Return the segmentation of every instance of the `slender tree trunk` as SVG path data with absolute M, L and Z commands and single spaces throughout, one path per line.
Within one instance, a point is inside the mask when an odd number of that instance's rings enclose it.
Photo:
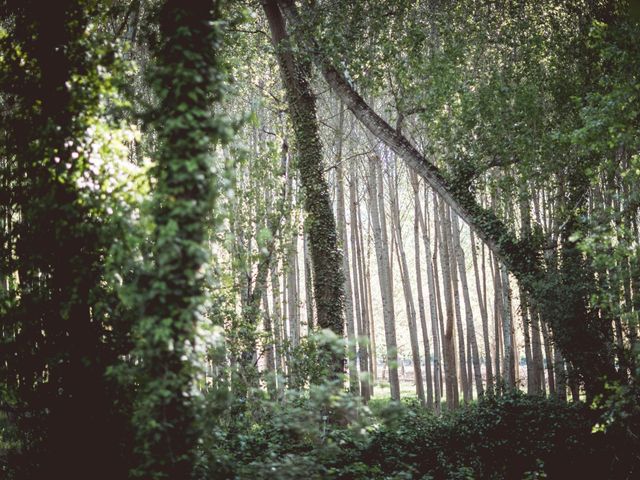
M 289 316 L 289 308 L 288 304 L 289 300 L 289 290 L 288 286 L 289 280 L 286 259 L 283 258 L 282 265 L 282 289 L 281 293 L 282 301 L 282 330 L 284 362 L 287 375 L 286 380 L 289 387 L 294 386 L 294 376 L 295 374 L 291 360 L 292 346 L 293 348 L 291 337 L 290 325 L 288 320 Z
M 640 335 L 640 274 L 634 266 L 631 275 L 632 292 L 633 312 L 632 317 L 629 321 L 631 347 L 632 351 L 637 351 Z M 634 233 L 634 240 L 640 244 L 638 223 L 635 218 L 632 222 Z M 633 360 L 635 368 L 637 369 L 637 358 Z
M 310 251 L 309 250 L 309 246 L 308 233 L 305 231 L 303 235 L 304 278 L 305 292 L 305 300 L 307 327 L 309 332 L 313 331 L 315 323 L 314 318 L 313 280 Z
M 486 380 L 487 390 L 492 390 L 493 386 L 493 374 L 489 333 L 489 326 L 486 301 L 486 288 L 483 289 L 480 282 L 480 278 L 475 240 L 473 230 L 470 228 L 470 242 L 472 247 L 471 251 L 474 270 L 474 274 L 479 307 L 481 316 L 485 357 L 484 361 L 486 373 Z M 483 257 L 483 276 L 485 275 L 484 268 L 484 254 Z
M 360 250 L 362 253 L 362 262 L 364 274 L 363 277 L 366 296 L 366 301 L 369 320 L 370 341 L 371 345 L 370 354 L 370 370 L 372 373 L 372 381 L 370 385 L 372 396 L 374 392 L 374 385 L 378 378 L 377 367 L 377 360 L 375 318 L 373 314 L 372 288 L 371 283 L 370 265 L 371 251 L 371 226 L 370 222 L 368 226 L 367 245 L 367 249 L 365 254 L 364 243 L 361 231 L 359 237 Z M 359 224 L 362 225 L 359 206 L 357 210 Z
M 300 325 L 299 312 L 298 289 L 297 246 L 298 238 L 295 234 L 290 247 L 287 268 L 287 302 L 289 333 L 289 337 L 293 348 L 297 347 L 300 342 Z
M 502 330 L 504 346 L 503 369 L 503 376 L 506 387 L 510 389 L 515 387 L 514 357 L 513 348 L 512 324 L 511 301 L 508 272 L 504 264 L 500 264 L 502 303 Z
M 446 311 L 446 320 L 443 337 L 444 345 L 444 366 L 446 382 L 446 394 L 447 406 L 449 410 L 453 410 L 457 408 L 459 404 L 454 338 L 455 333 L 454 331 L 455 315 L 453 302 L 452 285 L 450 267 L 451 263 L 449 241 L 451 226 L 446 214 L 444 202 L 440 202 L 438 212 L 437 223 L 439 223 L 440 243 L 440 260 L 442 271 L 443 282 L 444 304 Z
M 499 387 L 498 383 L 502 383 L 502 362 L 501 319 L 503 311 L 502 302 L 503 298 L 501 290 L 502 290 L 502 285 L 497 258 L 492 253 L 491 255 L 492 263 L 490 263 L 492 278 L 493 278 L 494 296 L 494 357 L 496 388 Z M 499 391 L 500 387 L 496 389 Z
M 487 249 L 483 243 L 481 246 L 482 253 L 481 260 L 482 283 L 483 307 L 488 317 L 489 307 L 489 299 L 487 291 L 488 282 L 487 278 L 488 278 L 486 266 L 488 258 Z M 499 376 L 496 372 L 493 377 L 493 382 L 491 385 L 491 389 L 495 391 L 496 381 Z M 491 351 L 490 349 L 488 354 L 486 358 L 491 359 Z M 493 372 L 493 364 L 489 365 L 489 369 Z M 486 340 L 489 345 L 489 337 L 487 334 Z
M 532 315 L 530 315 L 529 303 L 527 293 L 519 281 L 520 307 L 523 331 L 526 363 L 527 379 L 527 390 L 528 394 L 536 394 L 540 391 L 539 378 L 536 374 L 536 368 L 534 364 L 532 338 L 531 334 L 533 322 Z M 522 237 L 530 240 L 531 232 L 531 218 L 530 197 L 528 188 L 524 186 L 520 188 L 519 205 Z
M 564 360 L 559 351 L 556 349 L 552 349 L 551 340 L 547 326 L 543 324 L 542 334 L 543 333 L 545 356 L 550 395 L 554 395 L 558 393 L 560 398 L 566 399 L 566 378 L 564 364 Z M 563 383 L 562 392 L 556 392 L 556 378 L 559 383 Z M 553 350 L 556 353 L 552 353 Z
M 449 270 L 451 277 L 451 284 L 454 300 L 454 307 L 458 345 L 459 371 L 460 384 L 463 395 L 464 403 L 469 403 L 473 397 L 470 392 L 471 382 L 467 375 L 467 361 L 466 356 L 465 333 L 463 327 L 463 323 L 461 308 L 458 272 L 455 247 L 453 237 L 453 226 L 451 209 L 447 207 L 445 213 L 449 229 L 445 232 L 449 238 L 445 239 L 449 249 L 449 259 L 450 261 Z
M 384 198 L 383 193 L 379 191 L 380 181 L 379 161 L 371 160 L 370 165 L 368 188 L 369 188 L 372 225 L 378 267 L 380 288 L 382 299 L 387 358 L 387 363 L 389 370 L 389 376 L 391 400 L 400 401 L 400 389 L 399 385 L 397 348 L 393 299 L 390 279 L 388 247 L 384 233 L 384 225 L 382 221 L 385 211 L 380 211 L 379 206 L 385 204 L 380 201 Z
M 531 340 L 530 327 L 532 322 L 531 322 L 526 305 L 523 301 L 525 294 L 522 288 L 520 288 L 521 309 L 521 315 L 523 331 L 527 378 L 527 393 L 531 395 L 536 394 L 539 390 L 536 384 L 537 379 L 533 372 L 534 365 L 533 364 Z
M 577 373 L 571 363 L 566 363 L 567 371 L 567 381 L 573 402 L 580 402 L 580 389 L 578 380 Z
M 444 329 L 444 312 L 443 297 L 441 293 L 439 272 L 438 265 L 440 237 L 440 227 L 438 223 L 438 207 L 437 196 L 434 191 L 433 196 L 433 205 L 432 209 L 433 215 L 433 228 L 434 247 L 432 257 L 432 267 L 435 296 L 435 304 L 437 312 L 437 322 L 435 334 L 439 340 L 440 348 L 437 354 L 441 360 L 438 372 L 441 389 L 441 393 L 446 395 L 446 391 L 444 365 L 445 352 Z M 425 214 L 429 210 L 425 209 Z M 425 204 L 427 203 L 425 195 Z
M 453 236 L 454 246 L 456 253 L 456 261 L 458 265 L 465 308 L 465 312 L 467 332 L 467 339 L 471 353 L 471 357 L 469 361 L 473 366 L 474 377 L 478 398 L 484 394 L 483 387 L 479 353 L 475 330 L 473 315 L 469 291 L 466 268 L 466 261 L 464 251 L 462 248 L 458 228 L 458 220 L 455 214 L 453 216 Z
M 279 262 L 275 262 L 271 269 L 271 284 L 272 302 L 273 326 L 275 349 L 276 379 L 279 398 L 284 394 L 284 379 L 286 374 L 284 362 L 283 342 L 282 311 L 282 303 L 280 291 L 280 282 L 277 270 Z
M 351 286 L 351 275 L 349 259 L 349 246 L 346 222 L 346 212 L 344 182 L 344 169 L 342 157 L 342 153 L 344 114 L 344 110 L 340 104 L 340 109 L 337 133 L 336 177 L 337 197 L 337 225 L 343 254 L 342 257 L 343 262 L 342 267 L 344 274 L 345 312 L 348 345 L 347 349 L 348 357 L 349 388 L 352 393 L 360 394 L 359 382 L 357 366 L 356 332 L 354 314 L 354 301 L 353 292 Z M 355 252 L 351 252 L 353 256 Z
M 393 220 L 392 225 L 392 229 L 395 233 L 397 250 L 396 252 L 400 269 L 408 322 L 416 388 L 417 395 L 423 405 L 427 404 L 426 403 L 424 386 L 422 374 L 415 307 L 409 274 L 409 270 L 403 243 L 398 196 L 398 178 L 396 173 L 392 182 L 391 195 L 391 204 Z
M 420 227 L 424 228 L 424 221 L 421 208 L 419 183 L 418 178 L 415 172 L 411 172 L 411 180 L 414 196 L 414 242 L 415 256 L 416 284 L 418 299 L 418 306 L 423 342 L 425 364 L 426 394 L 426 401 L 428 409 L 433 409 L 433 380 L 432 376 L 430 346 L 427 324 L 422 281 L 422 262 L 420 244 Z M 428 255 L 425 260 L 430 261 Z M 425 231 L 424 236 L 428 238 Z M 431 305 L 433 309 L 436 305 Z M 430 284 L 431 279 L 427 280 Z
M 567 401 L 567 371 L 565 367 L 565 361 L 560 351 L 554 348 L 554 357 L 547 360 L 547 365 L 549 380 L 549 390 L 551 395 L 556 395 L 560 400 Z
M 358 362 L 361 373 L 360 378 L 360 385 L 361 395 L 366 403 L 371 397 L 370 381 L 371 383 L 369 354 L 370 342 L 370 337 L 368 311 L 364 275 L 365 275 L 361 249 L 358 237 L 360 226 L 358 210 L 358 191 L 357 178 L 355 166 L 353 161 L 350 165 L 350 181 L 349 186 L 350 206 L 351 260 L 353 276 L 355 315 L 356 313 L 358 332 Z
M 531 333 L 532 365 L 533 363 L 532 373 L 535 378 L 535 382 L 536 392 L 546 394 L 545 378 L 543 360 L 542 347 L 539 316 L 536 311 L 532 310 L 530 315 Z
M 273 333 L 272 318 L 270 312 L 268 300 L 268 295 L 266 289 L 264 289 L 262 294 L 263 316 L 263 324 L 266 340 L 264 345 L 265 363 L 267 374 L 267 389 L 271 399 L 275 399 L 277 396 L 276 383 L 275 350 L 274 331 Z

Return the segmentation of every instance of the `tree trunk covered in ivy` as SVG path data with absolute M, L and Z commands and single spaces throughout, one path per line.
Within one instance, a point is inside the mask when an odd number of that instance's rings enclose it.
M 269 0 L 262 4 L 268 20 L 286 94 L 292 123 L 295 135 L 297 152 L 297 163 L 302 183 L 304 198 L 304 205 L 307 215 L 305 229 L 309 236 L 313 272 L 314 294 L 317 316 L 316 320 L 318 327 L 331 330 L 342 338 L 344 331 L 344 284 L 341 266 L 342 260 L 337 244 L 336 224 L 329 196 L 328 186 L 323 174 L 323 157 L 316 115 L 315 98 L 309 84 L 310 65 L 295 56 L 290 47 L 284 19 L 280 11 L 277 0 Z M 333 355 L 331 369 L 337 373 L 344 371 L 344 358 Z
M 157 133 L 156 164 L 153 172 L 156 182 L 153 203 L 155 227 L 152 266 L 141 287 L 144 297 L 144 315 L 135 327 L 138 391 L 133 419 L 137 432 L 137 449 L 141 462 L 134 471 L 134 476 L 155 479 L 166 478 L 192 479 L 202 430 L 199 394 L 195 383 L 201 374 L 197 350 L 198 337 L 197 324 L 204 314 L 203 273 L 208 257 L 206 246 L 207 232 L 206 221 L 212 217 L 217 190 L 214 184 L 212 146 L 229 136 L 230 128 L 225 120 L 212 114 L 211 101 L 219 101 L 222 94 L 222 69 L 218 56 L 221 38 L 218 9 L 219 5 L 209 0 L 190 1 L 188 6 L 178 0 L 166 0 L 159 12 L 159 39 L 152 51 L 155 61 L 150 73 L 150 82 L 159 103 L 150 111 L 151 125 Z
M 11 211 L 0 237 L 0 277 L 11 276 L 6 290 L 0 292 L 0 312 L 2 327 L 2 348 L 0 352 L 0 406 L 9 413 L 17 431 L 17 439 L 10 438 L 10 430 L 3 430 L 3 442 L 17 440 L 18 453 L 8 461 L 12 478 L 122 478 L 128 469 L 120 448 L 129 448 L 125 419 L 115 413 L 130 401 L 125 392 L 119 392 L 120 403 L 115 406 L 110 397 L 118 386 L 105 378 L 106 371 L 127 348 L 126 333 L 120 337 L 123 321 L 103 315 L 111 298 L 105 288 L 103 259 L 112 240 L 107 221 L 100 218 L 100 207 L 80 185 L 79 178 L 96 179 L 90 172 L 91 152 L 87 131 L 98 121 L 100 94 L 109 94 L 100 70 L 115 68 L 109 50 L 91 23 L 105 13 L 98 1 L 65 0 L 57 2 L 3 1 L 0 6 L 4 32 L 0 41 L 0 79 L 2 91 L 2 112 L 0 118 L 3 163 L 0 175 L 2 207 Z

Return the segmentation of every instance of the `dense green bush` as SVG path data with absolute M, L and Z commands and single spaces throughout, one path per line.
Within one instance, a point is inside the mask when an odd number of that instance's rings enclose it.
M 434 416 L 414 401 L 376 406 L 375 412 L 325 386 L 314 388 L 310 394 L 289 397 L 285 406 L 265 401 L 255 410 L 246 407 L 229 416 L 219 443 L 218 460 L 223 461 L 213 478 L 398 479 L 445 479 L 632 478 L 639 470 L 633 455 L 619 456 L 625 450 L 625 437 L 614 432 L 592 431 L 600 413 L 583 404 L 568 404 L 550 399 L 513 394 L 498 398 L 489 398 L 441 417 Z M 331 412 L 338 420 L 327 420 L 327 412 Z

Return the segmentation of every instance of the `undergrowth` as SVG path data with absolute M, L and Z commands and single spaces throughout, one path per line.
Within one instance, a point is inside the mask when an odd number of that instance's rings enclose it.
M 215 455 L 206 478 L 273 479 L 507 479 L 630 479 L 639 474 L 636 442 L 629 441 L 629 436 L 617 431 L 593 431 L 600 414 L 583 403 L 569 404 L 550 399 L 514 393 L 498 397 L 488 397 L 441 416 L 435 416 L 413 399 L 399 403 L 375 402 L 370 409 L 347 395 L 327 387 L 316 387 L 306 394 L 294 393 L 279 402 L 256 399 L 231 406 L 229 411 L 215 427 L 211 448 Z

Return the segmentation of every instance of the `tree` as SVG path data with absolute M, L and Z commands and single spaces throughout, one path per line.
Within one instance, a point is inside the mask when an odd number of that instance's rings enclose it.
M 461 245 L 457 218 L 454 214 L 452 224 L 453 232 L 453 239 L 456 256 L 456 263 L 459 271 L 461 282 L 461 288 L 464 300 L 467 335 L 467 340 L 470 345 L 471 357 L 468 361 L 472 363 L 476 389 L 478 396 L 482 396 L 483 392 L 482 376 L 480 368 L 480 362 L 472 309 L 467 278 L 465 255 Z M 470 384 L 472 379 L 469 379 Z
M 416 274 L 416 284 L 418 299 L 418 304 L 423 342 L 425 362 L 425 376 L 427 388 L 426 401 L 427 408 L 433 408 L 434 390 L 434 378 L 436 387 L 435 389 L 436 405 L 439 411 L 440 396 L 439 373 L 435 367 L 435 375 L 432 375 L 431 362 L 431 352 L 427 324 L 422 281 L 422 259 L 420 253 L 420 232 L 421 228 L 424 235 L 427 265 L 427 279 L 430 309 L 432 325 L 436 323 L 436 308 L 433 287 L 432 273 L 430 266 L 431 255 L 427 232 L 425 231 L 425 223 L 423 218 L 419 192 L 420 186 L 416 173 L 411 171 L 411 180 L 414 196 L 414 242 Z M 434 337 L 434 366 L 438 366 L 439 360 L 438 347 L 439 343 Z M 437 332 L 436 328 L 434 336 Z
M 354 293 L 357 288 L 352 289 L 352 272 L 355 279 L 356 271 L 351 272 L 349 260 L 349 245 L 346 222 L 346 213 L 344 179 L 344 171 L 342 151 L 344 116 L 344 111 L 341 107 L 337 132 L 336 181 L 337 211 L 337 225 L 341 240 L 343 262 L 342 269 L 344 273 L 345 310 L 347 337 L 348 341 L 349 377 L 350 390 L 355 393 L 360 393 L 360 388 L 358 378 L 358 373 L 356 360 L 357 356 L 356 339 L 356 318 L 354 315 L 354 304 L 358 302 Z M 355 287 L 357 280 L 353 282 Z M 353 257 L 354 253 L 352 250 L 351 254 Z
M 107 42 L 93 22 L 104 20 L 105 8 L 99 2 L 68 0 L 54 3 L 2 1 L 3 31 L 0 41 L 0 76 L 3 111 L 1 119 L 3 168 L 0 175 L 3 186 L 2 203 L 3 216 L 1 277 L 7 282 L 0 295 L 2 322 L 1 374 L 4 387 L 0 390 L 1 408 L 8 413 L 16 433 L 17 448 L 8 473 L 14 478 L 78 478 L 87 477 L 110 478 L 124 476 L 129 465 L 128 450 L 131 446 L 128 425 L 130 395 L 110 377 L 106 373 L 129 348 L 127 309 L 120 306 L 107 273 L 112 243 L 128 241 L 117 234 L 127 224 L 121 215 L 128 206 L 118 190 L 106 200 L 106 187 L 120 189 L 119 181 L 105 176 L 102 160 L 122 179 L 130 180 L 110 155 L 122 142 L 116 127 L 106 127 L 103 99 L 116 100 L 112 78 L 104 72 L 112 70 L 116 77 L 120 69 Z
M 382 303 L 386 350 L 386 361 L 388 368 L 391 399 L 400 401 L 400 389 L 398 373 L 398 358 L 396 332 L 395 313 L 391 284 L 389 247 L 384 220 L 385 213 L 382 174 L 380 166 L 376 164 L 375 160 L 369 159 L 369 172 L 367 186 L 369 194 L 369 200 L 370 214 L 378 271 L 379 284 Z
M 158 103 L 150 112 L 151 124 L 157 133 L 156 164 L 153 172 L 156 182 L 153 202 L 154 238 L 152 266 L 139 285 L 144 297 L 144 314 L 135 326 L 136 345 L 133 351 L 137 362 L 134 368 L 138 385 L 133 420 L 136 430 L 136 449 L 141 460 L 132 473 L 141 478 L 193 478 L 198 457 L 198 447 L 203 434 L 201 395 L 196 386 L 202 375 L 201 359 L 198 352 L 201 341 L 198 323 L 204 312 L 204 269 L 208 259 L 205 243 L 207 236 L 205 220 L 211 218 L 218 192 L 214 179 L 211 147 L 230 139 L 231 129 L 226 119 L 212 111 L 212 101 L 220 101 L 223 91 L 223 70 L 219 54 L 221 38 L 220 4 L 205 0 L 190 3 L 188 7 L 178 0 L 166 0 L 158 11 L 159 39 L 153 46 L 154 63 L 148 75 Z
M 298 58 L 292 50 L 286 28 L 286 24 L 277 1 L 271 0 L 263 2 L 263 8 L 269 23 L 273 42 L 287 96 L 291 120 L 296 138 L 297 162 L 304 192 L 304 204 L 307 215 L 306 226 L 311 252 L 317 324 L 321 328 L 330 329 L 342 338 L 344 329 L 344 288 L 341 256 L 337 244 L 336 224 L 329 199 L 328 187 L 323 175 L 322 166 L 323 155 L 317 127 L 315 100 L 309 84 L 308 64 Z M 329 367 L 336 374 L 344 371 L 344 359 L 332 354 Z
M 392 227 L 392 231 L 396 239 L 396 250 L 405 300 L 406 312 L 408 323 L 412 358 L 416 388 L 416 393 L 422 404 L 426 404 L 426 400 L 421 365 L 416 313 L 409 274 L 409 269 L 402 236 L 401 220 L 398 193 L 398 174 L 396 170 L 395 177 L 390 179 Z M 427 363 L 426 368 L 430 368 Z

